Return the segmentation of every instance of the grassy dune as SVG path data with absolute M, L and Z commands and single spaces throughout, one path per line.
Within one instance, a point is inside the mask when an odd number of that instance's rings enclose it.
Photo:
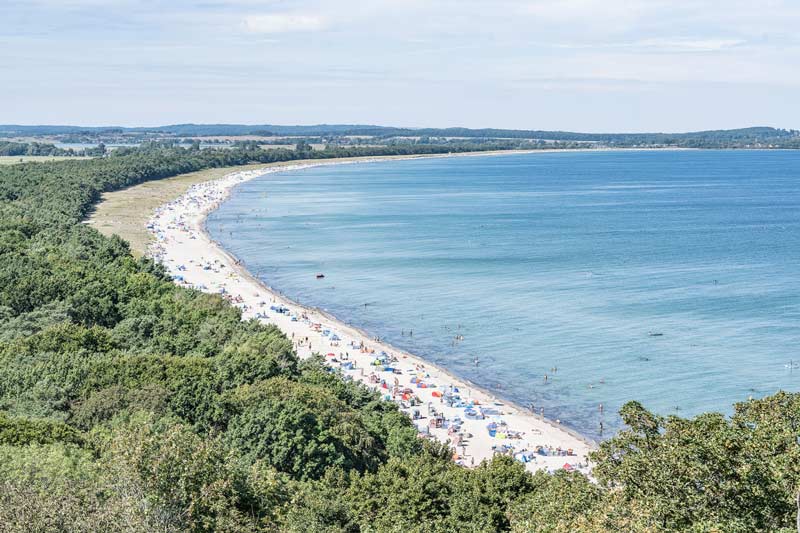
M 35 162 L 52 161 L 68 159 L 88 159 L 87 157 L 69 156 L 0 156 L 0 165 L 7 165 L 31 162 Z
M 201 171 L 185 174 L 162 180 L 147 182 L 130 188 L 104 194 L 101 201 L 86 222 L 108 237 L 115 233 L 129 242 L 135 256 L 139 256 L 144 254 L 152 237 L 145 227 L 154 210 L 161 205 L 178 197 L 194 184 L 217 179 L 231 172 L 266 167 L 265 163 L 252 165 L 208 169 Z

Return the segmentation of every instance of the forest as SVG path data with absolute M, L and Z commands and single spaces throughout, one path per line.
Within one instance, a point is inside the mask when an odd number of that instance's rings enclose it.
M 0 156 L 65 156 L 76 155 L 74 151 L 58 148 L 54 144 L 34 142 L 30 143 L 25 143 L 5 141 L 0 141 Z
M 454 152 L 460 148 L 433 144 L 316 150 L 307 148 L 266 150 L 246 143 L 231 149 L 186 149 L 156 145 L 118 149 L 95 159 L 19 164 L 0 168 L 0 532 L 494 532 L 593 532 L 597 531 L 796 532 L 800 465 L 800 394 L 782 393 L 737 404 L 731 417 L 712 412 L 690 419 L 657 416 L 633 401 L 620 411 L 627 428 L 601 444 L 593 456 L 595 480 L 573 472 L 527 474 L 522 464 L 502 455 L 468 470 L 454 464 L 447 444 L 421 440 L 409 418 L 374 393 L 327 370 L 318 359 L 299 361 L 289 340 L 275 327 L 242 320 L 240 312 L 219 297 L 175 286 L 157 263 L 132 256 L 126 241 L 105 237 L 81 222 L 103 192 L 206 168 L 313 158 Z

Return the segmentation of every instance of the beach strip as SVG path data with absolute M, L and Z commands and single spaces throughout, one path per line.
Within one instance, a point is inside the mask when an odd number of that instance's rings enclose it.
M 594 444 L 567 428 L 497 397 L 467 381 L 458 378 L 416 356 L 382 342 L 366 333 L 344 323 L 318 309 L 304 306 L 281 295 L 245 270 L 237 259 L 210 238 L 205 230 L 205 217 L 222 203 L 237 185 L 260 176 L 324 165 L 376 162 L 384 157 L 356 161 L 325 161 L 269 167 L 232 173 L 220 179 L 194 185 L 182 196 L 158 208 L 147 226 L 155 238 L 148 255 L 164 265 L 177 284 L 222 296 L 242 310 L 243 318 L 276 325 L 291 339 L 300 359 L 316 353 L 324 356 L 325 364 L 346 379 L 353 379 L 380 393 L 384 399 L 395 402 L 412 418 L 422 437 L 451 442 L 454 460 L 465 466 L 475 465 L 500 453 L 514 456 L 531 471 L 567 468 L 589 472 L 587 456 Z

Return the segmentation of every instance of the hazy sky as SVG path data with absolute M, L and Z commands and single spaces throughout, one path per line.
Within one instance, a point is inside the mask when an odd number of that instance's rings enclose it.
M 65 123 L 87 125 L 152 125 L 185 122 L 306 124 L 319 123 L 368 123 L 381 125 L 499 127 L 593 131 L 676 131 L 761 125 L 800 129 L 800 0 L 205 0 L 0 0 L 0 123 Z

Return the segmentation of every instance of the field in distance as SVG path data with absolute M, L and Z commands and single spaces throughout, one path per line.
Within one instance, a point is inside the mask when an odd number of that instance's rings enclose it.
M 0 156 L 0 165 L 8 165 L 31 162 L 36 162 L 53 161 L 67 159 L 87 159 L 90 157 L 62 156 Z

